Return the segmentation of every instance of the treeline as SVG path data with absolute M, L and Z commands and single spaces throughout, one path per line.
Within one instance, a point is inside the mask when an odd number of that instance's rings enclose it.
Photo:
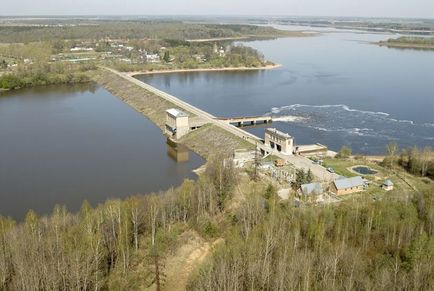
M 179 40 L 224 37 L 255 36 L 275 36 L 273 37 L 288 35 L 291 33 L 268 27 L 249 25 L 200 24 L 188 23 L 174 21 L 89 21 L 88 25 L 84 24 L 73 26 L 54 27 L 32 26 L 0 26 L 0 42 L 11 43 L 21 43 L 56 40 L 61 39 L 67 40 L 82 39 L 92 39 L 96 40 L 106 38 L 119 39 L 139 39 L 143 38 L 158 39 L 175 39 Z
M 55 207 L 52 216 L 39 218 L 32 210 L 27 215 L 24 222 L 19 224 L 7 218 L 0 217 L 0 290 L 132 290 L 155 286 L 159 287 L 164 285 L 164 259 L 176 245 L 176 239 L 179 234 L 189 228 L 194 228 L 205 237 L 216 235 L 219 229 L 218 218 L 225 209 L 225 204 L 236 182 L 237 177 L 231 163 L 224 163 L 222 158 L 216 159 L 207 167 L 206 172 L 197 182 L 187 181 L 177 189 L 154 195 L 132 197 L 124 201 L 111 200 L 93 209 L 85 202 L 78 214 L 72 214 L 62 207 Z
M 164 53 L 161 53 L 161 63 L 131 64 L 119 61 L 115 61 L 110 64 L 120 71 L 145 71 L 179 69 L 219 68 L 232 67 L 262 67 L 273 63 L 265 61 L 263 54 L 253 48 L 241 45 L 233 46 L 225 45 L 226 51 L 222 56 L 214 52 L 214 45 L 209 43 L 197 44 L 187 43 L 180 45 L 167 47 Z
M 424 177 L 429 177 L 434 180 L 434 151 L 429 147 L 425 147 L 420 149 L 415 146 L 411 148 L 407 148 L 400 151 L 396 143 L 390 143 L 387 147 L 387 155 L 382 162 L 382 165 L 388 168 L 391 168 L 395 166 L 400 166 L 408 172 L 414 175 Z
M 14 71 L 0 75 L 0 89 L 7 90 L 29 87 L 50 85 L 57 84 L 72 84 L 89 82 L 92 80 L 91 76 L 91 72 L 97 69 L 95 65 L 89 64 L 74 64 L 62 63 L 40 63 L 28 65 L 19 65 Z
M 428 45 L 434 45 L 434 37 L 413 37 L 403 36 L 405 37 L 400 37 L 395 39 L 391 39 L 387 40 L 387 43 L 396 43 L 409 44 Z
M 181 187 L 156 195 L 138 196 L 123 200 L 111 200 L 93 209 L 85 202 L 78 214 L 72 214 L 62 207 L 56 207 L 51 216 L 38 218 L 34 212 L 28 212 L 24 222 L 19 224 L 7 218 L 0 218 L 0 290 L 135 290 L 147 288 L 164 289 L 167 259 L 178 246 L 180 234 L 194 228 L 203 238 L 222 238 L 224 242 L 217 245 L 215 250 L 193 274 L 189 281 L 188 290 L 422 290 L 433 290 L 434 283 L 434 187 L 418 194 L 408 193 L 375 201 L 368 197 L 345 201 L 338 205 L 296 208 L 289 202 L 279 202 L 274 187 L 255 182 L 248 187 L 228 160 L 216 155 L 208 164 L 205 173 L 195 182 L 186 180 Z M 242 188 L 245 196 L 233 205 L 231 199 Z
M 282 205 L 271 199 L 266 199 L 260 194 L 252 195 L 241 205 L 232 219 L 232 225 L 227 231 L 224 244 L 219 246 L 208 261 L 204 263 L 190 280 L 188 290 L 434 290 L 434 188 L 422 194 L 418 194 L 411 200 L 388 198 L 375 202 L 370 199 L 345 202 L 339 205 L 308 208 L 295 208 L 290 205 Z

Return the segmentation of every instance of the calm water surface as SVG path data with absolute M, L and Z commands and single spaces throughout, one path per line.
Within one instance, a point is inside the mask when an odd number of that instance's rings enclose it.
M 157 127 L 138 113 L 102 88 L 91 85 L 81 86 L 59 86 L 18 91 L 0 95 L 0 215 L 6 215 L 21 219 L 30 208 L 41 214 L 50 213 L 55 204 L 66 205 L 70 210 L 77 211 L 86 198 L 93 206 L 110 198 L 121 198 L 129 195 L 163 190 L 180 184 L 184 178 L 196 178 L 192 171 L 204 162 L 197 154 L 186 151 L 179 155 L 177 164 L 175 151 L 167 147 L 165 139 Z
M 338 150 L 343 144 L 353 147 L 353 152 L 373 154 L 383 153 L 388 142 L 395 141 L 402 147 L 417 146 L 434 146 L 434 52 L 426 51 L 390 49 L 370 44 L 373 42 L 393 37 L 393 35 L 370 34 L 347 31 L 340 31 L 307 38 L 290 38 L 267 41 L 258 41 L 247 43 L 264 53 L 266 58 L 283 65 L 280 69 L 257 72 L 212 72 L 138 76 L 139 79 L 181 98 L 218 116 L 262 115 L 267 114 L 279 117 L 283 122 L 275 122 L 272 126 L 294 135 L 298 144 L 321 142 L 334 150 Z M 259 136 L 263 136 L 263 128 L 249 130 Z M 301 117 L 294 123 L 292 116 Z

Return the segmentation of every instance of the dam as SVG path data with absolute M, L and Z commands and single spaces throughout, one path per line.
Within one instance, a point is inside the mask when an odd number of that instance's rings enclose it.
M 288 149 L 287 146 L 282 147 L 279 145 L 274 146 L 270 143 L 266 144 L 264 140 L 255 135 L 244 130 L 240 127 L 234 126 L 233 123 L 240 124 L 249 123 L 252 125 L 261 122 L 266 124 L 272 121 L 271 117 L 256 116 L 256 117 L 219 118 L 180 99 L 176 97 L 158 89 L 135 78 L 126 73 L 123 73 L 107 67 L 101 67 L 105 70 L 130 83 L 135 85 L 144 90 L 165 101 L 166 106 L 170 106 L 174 108 L 165 108 L 164 111 L 170 110 L 169 112 L 177 114 L 176 111 L 185 113 L 192 118 L 199 118 L 202 122 L 201 127 L 205 125 L 211 125 L 215 127 L 207 131 L 217 130 L 222 131 L 241 140 L 244 145 L 248 145 L 260 151 L 265 155 L 273 155 L 293 165 L 297 168 L 311 171 L 318 179 L 326 181 L 332 181 L 338 176 L 333 173 L 329 173 L 322 165 L 313 164 L 311 160 L 305 157 L 297 155 L 293 155 L 291 150 Z M 141 102 L 138 96 L 134 106 L 139 106 L 142 108 L 150 105 L 145 102 Z M 220 143 L 211 145 L 214 150 L 219 150 L 219 147 L 225 147 L 225 142 L 220 140 Z M 160 125 L 164 132 L 166 126 L 165 122 L 166 118 L 165 117 Z M 196 143 L 203 143 L 207 142 L 207 138 L 202 137 Z M 147 110 L 155 111 L 147 107 Z M 284 148 L 286 151 L 278 150 Z M 207 134 L 212 135 L 212 131 Z M 128 97 L 123 98 L 128 100 Z M 165 114 L 163 112 L 158 114 Z

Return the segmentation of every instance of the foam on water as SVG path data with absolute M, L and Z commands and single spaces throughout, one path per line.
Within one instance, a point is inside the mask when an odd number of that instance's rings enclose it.
M 411 120 L 391 118 L 389 113 L 354 109 L 345 104 L 319 105 L 293 104 L 280 107 L 273 107 L 268 114 L 275 116 L 274 120 L 281 122 L 290 122 L 305 127 L 324 132 L 340 132 L 348 135 L 364 137 L 376 137 L 384 139 L 395 140 L 405 139 L 407 135 L 417 139 L 431 140 L 434 135 L 434 124 L 418 124 Z

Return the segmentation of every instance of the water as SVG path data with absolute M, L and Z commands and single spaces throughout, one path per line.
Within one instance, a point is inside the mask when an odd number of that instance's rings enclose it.
M 139 79 L 157 87 L 212 113 L 217 116 L 261 115 L 266 114 L 280 117 L 281 122 L 276 122 L 271 125 L 294 136 L 298 144 L 320 143 L 325 144 L 333 150 L 337 150 L 343 145 L 351 146 L 354 153 L 373 154 L 383 154 L 387 143 L 394 141 L 401 147 L 422 146 L 434 146 L 434 52 L 428 51 L 389 49 L 371 43 L 387 39 L 395 35 L 364 33 L 350 31 L 323 32 L 320 36 L 303 38 L 290 38 L 246 43 L 264 53 L 265 57 L 284 66 L 274 70 L 254 72 L 204 72 L 138 76 Z M 263 136 L 264 128 L 248 129 L 259 136 Z M 294 115 L 301 118 L 289 118 Z
M 352 168 L 352 170 L 360 174 L 365 175 L 372 175 L 377 173 L 377 171 L 371 169 L 371 168 L 364 166 L 358 166 L 360 167 L 356 167 Z
M 175 150 L 167 145 L 164 137 L 157 127 L 141 115 L 102 88 L 94 85 L 81 85 L 79 86 L 57 86 L 16 91 L 0 95 L 0 215 L 22 219 L 28 210 L 32 209 L 41 214 L 50 213 L 55 204 L 65 205 L 72 211 L 77 211 L 85 199 L 95 206 L 109 198 L 121 198 L 135 194 L 152 192 L 166 189 L 180 184 L 184 178 L 196 178 L 192 171 L 204 162 L 199 156 L 184 149 L 177 154 Z

